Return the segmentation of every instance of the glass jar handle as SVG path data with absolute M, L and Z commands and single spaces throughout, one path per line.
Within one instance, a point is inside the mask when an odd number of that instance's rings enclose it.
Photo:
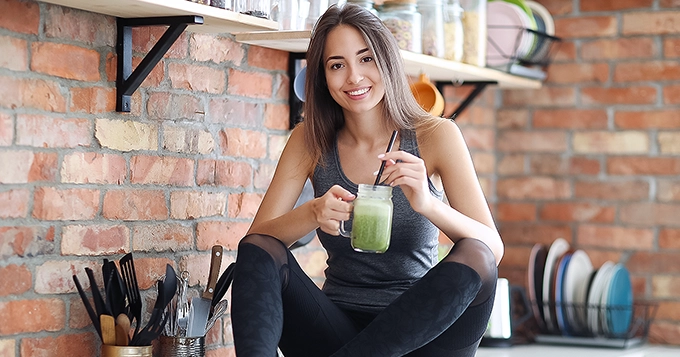
M 350 236 L 351 231 L 349 231 L 345 230 L 344 225 L 345 221 L 340 221 L 339 231 L 339 235 L 345 237 L 349 238 Z

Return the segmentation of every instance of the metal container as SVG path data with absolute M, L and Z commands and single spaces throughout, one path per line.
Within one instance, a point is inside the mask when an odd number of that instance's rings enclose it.
M 205 336 L 197 337 L 179 337 L 159 336 L 160 357 L 205 357 Z
M 152 357 L 153 347 L 151 346 L 122 346 L 106 345 L 102 345 L 101 350 L 101 357 Z

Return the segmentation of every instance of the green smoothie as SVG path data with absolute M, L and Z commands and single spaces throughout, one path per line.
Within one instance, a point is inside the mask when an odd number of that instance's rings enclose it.
M 392 220 L 392 208 L 390 203 L 383 200 L 364 199 L 356 201 L 353 211 L 354 215 L 351 234 L 351 243 L 353 248 L 357 251 L 383 253 L 388 249 L 390 243 Z

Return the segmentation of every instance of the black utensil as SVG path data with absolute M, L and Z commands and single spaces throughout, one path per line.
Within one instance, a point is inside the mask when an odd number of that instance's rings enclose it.
M 168 264 L 166 266 L 166 272 L 165 277 L 163 282 L 164 290 L 164 295 L 163 293 L 164 300 L 162 304 L 163 310 L 171 302 L 177 291 L 177 278 L 175 270 Z
M 163 319 L 164 301 L 165 301 L 164 294 L 165 293 L 163 280 L 157 280 L 157 297 L 153 307 L 151 316 L 146 325 L 134 334 L 130 344 L 140 346 L 147 344 L 147 339 L 159 328 L 158 325 L 163 320 L 168 321 Z M 165 322 L 163 322 L 160 328 L 162 332 Z M 149 340 L 149 344 L 155 338 L 155 337 Z
M 137 280 L 132 253 L 129 253 L 121 258 L 119 262 L 123 280 L 126 286 L 129 311 L 129 315 L 130 320 L 136 320 L 135 335 L 136 335 L 141 327 L 142 303 Z
M 110 274 L 110 286 L 108 287 L 107 302 L 110 306 L 113 316 L 117 316 L 121 314 L 127 314 L 126 293 L 122 279 L 118 270 L 114 262 L 110 260 L 109 264 Z
M 87 297 L 76 275 L 73 275 L 73 279 L 79 294 L 82 300 L 86 310 L 98 334 L 101 339 L 101 332 L 100 321 L 99 317 L 94 310 Z
M 85 270 L 88 276 L 91 287 L 91 290 L 95 307 L 96 312 L 98 317 L 103 314 L 110 315 L 112 314 L 107 308 L 104 300 L 99 289 L 95 279 L 93 271 L 89 268 L 86 267 Z
M 213 309 L 217 304 L 224 296 L 230 285 L 233 279 L 233 272 L 235 264 L 232 262 L 225 270 L 218 280 L 216 284 L 215 292 L 213 296 L 212 302 L 211 304 Z

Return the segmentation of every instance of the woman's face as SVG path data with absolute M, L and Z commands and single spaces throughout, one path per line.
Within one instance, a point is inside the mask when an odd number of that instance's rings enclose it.
M 354 27 L 347 25 L 340 25 L 329 32 L 325 46 L 323 58 L 326 80 L 330 94 L 339 105 L 346 111 L 359 114 L 366 113 L 373 110 L 379 110 L 378 105 L 383 99 L 385 92 L 384 85 L 372 53 L 370 51 L 360 32 Z

